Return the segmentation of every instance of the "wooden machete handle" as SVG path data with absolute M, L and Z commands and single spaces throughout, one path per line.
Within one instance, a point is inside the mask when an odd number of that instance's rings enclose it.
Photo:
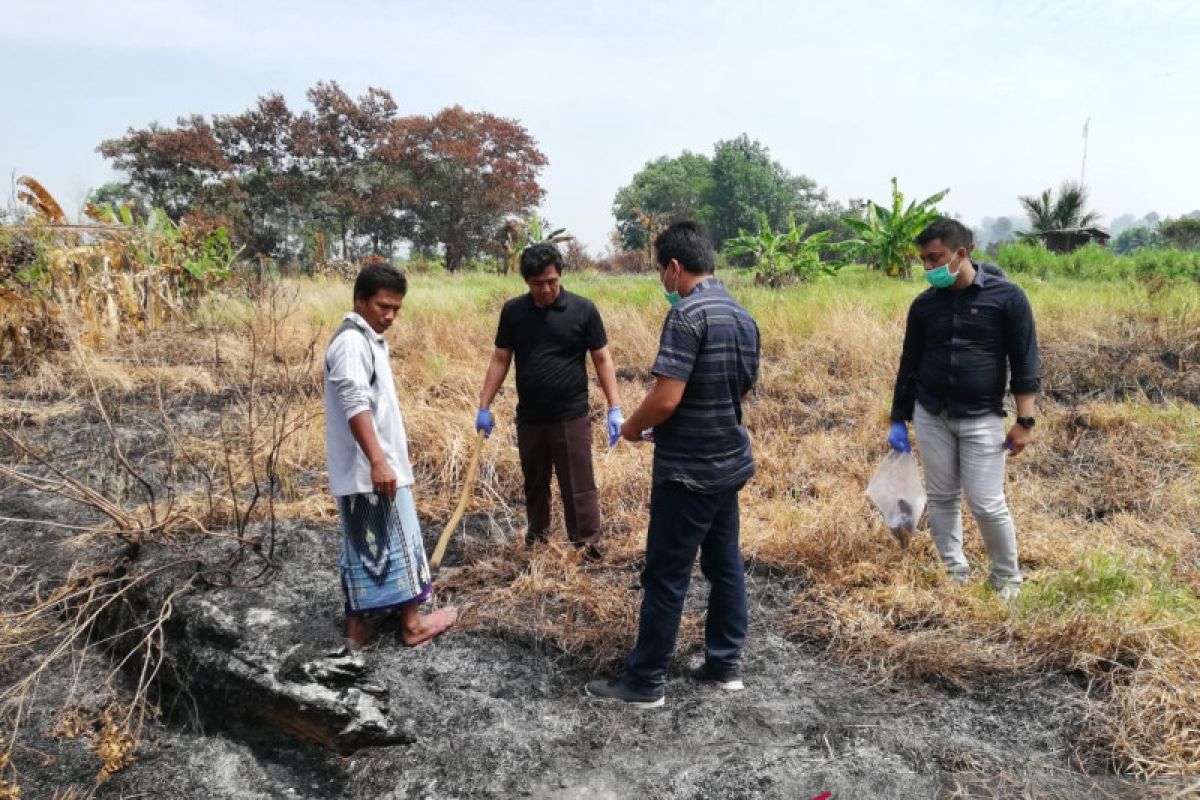
M 431 570 L 438 570 L 443 559 L 448 542 L 453 532 L 463 515 L 469 497 L 473 489 L 477 473 L 478 465 L 484 439 L 484 430 L 478 430 L 462 492 L 456 508 L 441 535 L 436 545 L 429 563 Z

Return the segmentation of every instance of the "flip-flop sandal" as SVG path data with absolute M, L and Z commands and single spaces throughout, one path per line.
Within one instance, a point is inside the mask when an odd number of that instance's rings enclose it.
M 458 610 L 450 607 L 433 612 L 431 616 L 437 616 L 437 623 L 431 632 L 417 641 L 404 643 L 406 647 L 413 648 L 424 646 L 430 643 L 435 638 L 443 633 L 455 624 L 458 618 Z

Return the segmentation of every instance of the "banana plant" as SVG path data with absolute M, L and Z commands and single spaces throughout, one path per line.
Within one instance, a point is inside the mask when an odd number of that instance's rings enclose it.
M 894 176 L 891 180 L 892 188 L 892 200 L 890 209 L 868 201 L 864 218 L 845 216 L 841 221 L 857 235 L 848 244 L 853 256 L 892 277 L 907 276 L 920 251 L 913 240 L 922 229 L 939 216 L 935 205 L 949 193 L 948 188 L 919 202 L 915 201 L 904 207 L 904 195 L 898 190 L 897 181 Z
M 766 214 L 759 211 L 760 231 L 753 235 L 742 229 L 738 236 L 726 241 L 725 254 L 732 258 L 749 257 L 754 260 L 758 280 L 776 289 L 790 276 L 805 283 L 820 275 L 836 273 L 842 263 L 835 261 L 821 261 L 821 251 L 832 246 L 824 244 L 833 232 L 827 230 L 805 236 L 807 225 L 797 225 L 794 214 L 789 214 L 787 231 L 773 232 Z
M 177 225 L 163 209 L 153 208 L 144 222 L 137 220 L 130 204 L 117 205 L 103 203 L 98 205 L 89 205 L 85 213 L 96 221 L 129 229 L 129 236 L 126 240 L 135 263 L 158 266 L 166 279 L 173 275 L 188 275 L 194 283 L 185 283 L 180 288 L 185 292 L 204 292 L 213 284 L 228 279 L 232 273 L 232 267 L 244 249 L 233 247 L 226 229 L 220 226 L 206 233 Z
M 556 244 L 573 240 L 573 236 L 566 233 L 566 228 L 548 229 L 549 223 L 533 211 L 526 220 L 511 220 L 506 224 L 504 233 L 505 263 L 504 267 L 506 275 L 517 270 L 522 252 L 531 245 L 542 243 Z

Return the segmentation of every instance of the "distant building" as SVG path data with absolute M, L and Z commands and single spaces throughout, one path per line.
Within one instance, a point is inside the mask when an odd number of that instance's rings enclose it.
M 1095 243 L 1103 247 L 1107 247 L 1111 237 L 1107 231 L 1096 227 L 1082 227 L 1047 231 L 1035 234 L 1045 245 L 1048 250 L 1059 253 L 1068 253 L 1088 244 Z

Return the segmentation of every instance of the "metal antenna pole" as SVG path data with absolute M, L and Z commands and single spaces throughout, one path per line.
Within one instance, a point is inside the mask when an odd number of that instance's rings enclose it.
M 1081 167 L 1080 185 L 1082 189 L 1084 185 L 1084 177 L 1086 165 L 1088 137 L 1089 133 L 1090 116 L 1085 122 L 1082 133 L 1083 141 L 1083 157 Z

